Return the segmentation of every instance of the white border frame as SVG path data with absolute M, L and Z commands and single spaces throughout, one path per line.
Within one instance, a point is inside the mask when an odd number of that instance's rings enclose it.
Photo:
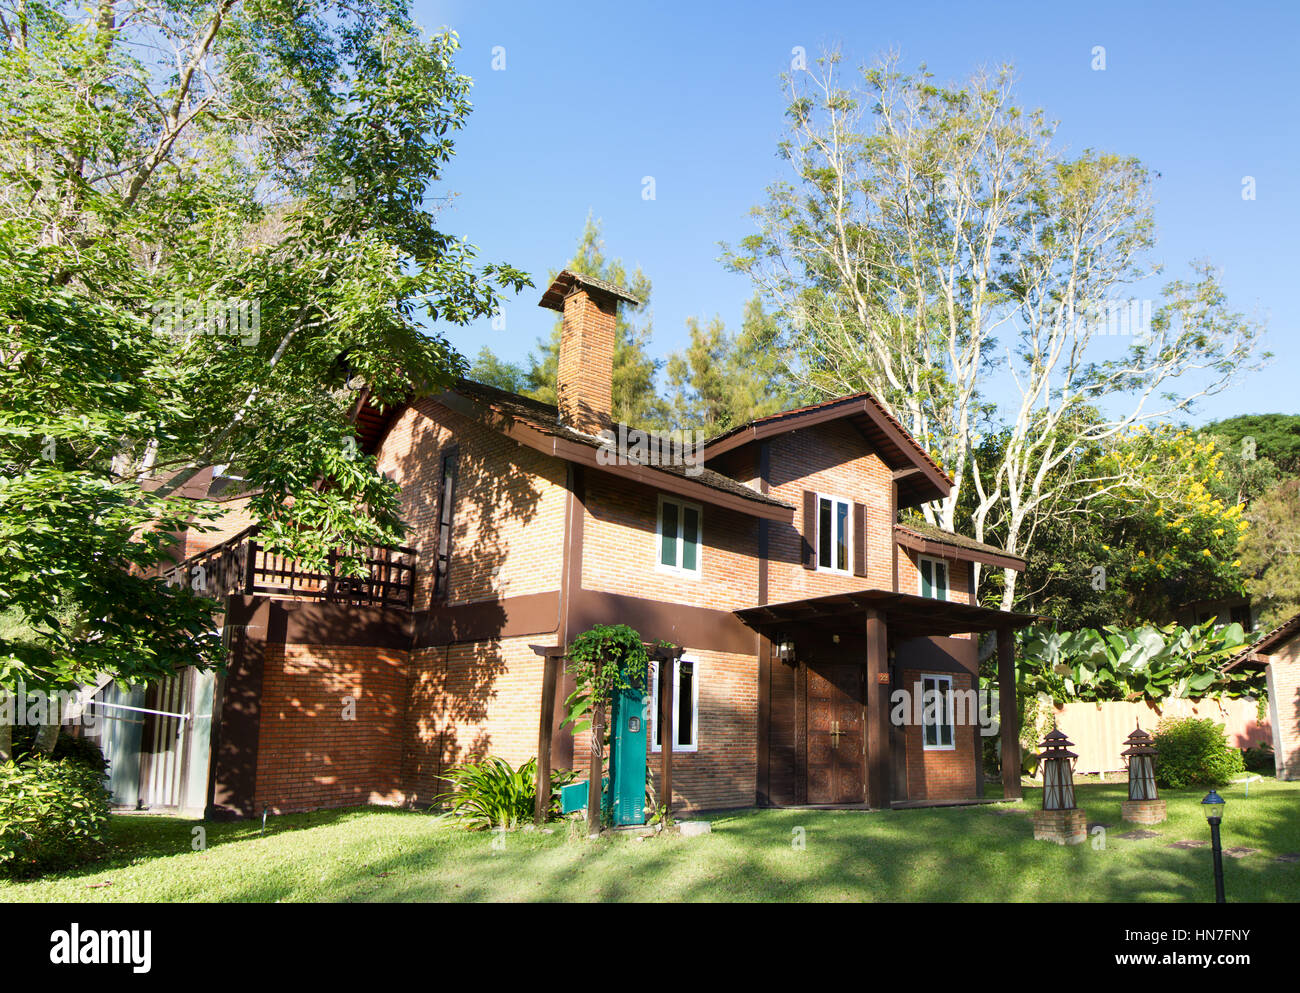
M 680 727 L 680 689 L 679 668 L 682 661 L 694 664 L 691 707 L 691 739 L 693 743 L 689 745 L 673 744 L 673 754 L 694 753 L 699 751 L 699 689 L 701 669 L 699 659 L 689 654 L 685 654 L 675 661 L 672 681 L 675 730 Z M 648 748 L 650 753 L 661 753 L 662 749 L 657 742 L 658 734 L 658 661 L 652 661 L 648 671 L 653 689 L 647 696 L 649 709 Z
M 656 527 L 655 532 L 656 538 L 654 554 L 656 571 L 662 573 L 679 577 L 698 579 L 702 578 L 702 571 L 704 552 L 704 524 L 702 507 L 697 504 L 665 496 L 661 493 L 658 497 Z M 682 523 L 683 511 L 688 508 L 696 511 L 698 519 L 697 548 L 697 561 L 696 568 L 691 570 L 678 566 L 668 566 L 663 564 L 661 558 L 662 552 L 664 508 L 664 503 L 672 503 L 679 508 L 679 524 L 676 542 L 676 561 L 681 563 L 683 556 L 683 545 L 684 541 Z
M 957 739 L 953 693 L 953 679 L 951 675 L 936 673 L 921 673 L 921 682 L 923 698 L 922 705 L 921 739 L 923 751 L 955 751 Z M 952 743 L 947 745 L 941 743 L 932 745 L 926 741 L 925 704 L 925 680 L 935 680 L 937 692 L 941 682 L 945 685 L 943 692 L 946 701 L 945 712 L 949 719 L 948 725 L 952 731 Z M 945 726 L 940 723 L 937 727 Z
M 816 492 L 815 496 L 816 502 L 815 515 L 816 525 L 813 546 L 817 572 L 846 576 L 852 575 L 853 559 L 853 500 L 827 493 Z M 845 531 L 846 559 L 848 566 L 844 569 L 822 565 L 820 557 L 820 504 L 823 499 L 832 501 L 832 530 L 836 519 L 835 504 L 844 504 L 848 510 L 845 519 Z M 832 534 L 832 555 L 835 548 L 834 534 Z

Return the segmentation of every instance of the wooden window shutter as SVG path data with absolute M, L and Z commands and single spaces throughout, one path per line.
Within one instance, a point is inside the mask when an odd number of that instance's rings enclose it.
M 814 569 L 816 565 L 814 543 L 816 539 L 817 519 L 817 500 L 815 492 L 804 490 L 803 495 L 803 518 L 802 565 L 804 569 Z
M 853 574 L 858 577 L 865 577 L 867 573 L 867 518 L 865 505 L 860 503 L 853 503 Z

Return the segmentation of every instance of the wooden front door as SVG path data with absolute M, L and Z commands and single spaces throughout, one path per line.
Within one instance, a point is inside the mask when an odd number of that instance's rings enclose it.
M 856 664 L 809 665 L 807 676 L 807 803 L 853 804 L 865 802 L 864 666 Z

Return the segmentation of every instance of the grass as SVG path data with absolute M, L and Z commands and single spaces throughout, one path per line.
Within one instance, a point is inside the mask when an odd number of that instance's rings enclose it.
M 890 812 L 749 810 L 711 816 L 713 834 L 693 839 L 616 837 L 590 841 L 564 822 L 550 832 L 520 831 L 502 835 L 465 831 L 445 816 L 377 808 L 358 808 L 272 818 L 263 836 L 259 821 L 205 825 L 207 850 L 192 850 L 195 821 L 153 816 L 114 817 L 110 859 L 86 870 L 24 882 L 0 882 L 0 901 L 852 901 L 1197 901 L 1213 898 L 1209 849 L 1182 850 L 1166 847 L 1173 840 L 1209 840 L 1198 802 L 1202 792 L 1168 792 L 1169 820 L 1155 827 L 1159 838 L 1130 841 L 1115 836 L 1135 828 L 1118 817 L 1125 786 L 1081 784 L 1077 793 L 1090 822 L 1107 823 L 1104 849 L 1085 844 L 1068 848 L 1033 840 L 1028 813 L 1041 802 L 1038 790 L 1027 790 L 1025 803 Z M 1220 791 L 1228 801 L 1222 843 L 1260 849 L 1243 859 L 1224 858 L 1229 901 L 1300 901 L 1300 864 L 1275 862 L 1276 855 L 1300 852 L 1300 784 L 1266 780 L 1251 785 L 1249 800 L 1239 784 Z

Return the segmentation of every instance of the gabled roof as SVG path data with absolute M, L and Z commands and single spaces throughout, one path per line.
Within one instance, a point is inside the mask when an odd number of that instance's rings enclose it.
M 563 269 L 554 279 L 539 302 L 539 306 L 558 311 L 563 311 L 563 300 L 576 287 L 580 287 L 610 296 L 640 307 L 644 302 L 624 288 L 609 281 Z
M 999 548 L 927 523 L 895 524 L 895 531 L 898 544 L 919 552 L 939 555 L 1023 572 L 1026 566 L 1026 560 Z
M 1232 657 L 1224 666 L 1224 671 L 1243 665 L 1263 665 L 1258 656 L 1268 654 L 1300 633 L 1300 612 L 1276 627 L 1257 642 Z
M 757 517 L 787 522 L 792 521 L 794 508 L 785 502 L 762 493 L 737 480 L 700 465 L 605 464 L 597 459 L 604 440 L 560 423 L 557 406 L 463 379 L 450 390 L 432 399 L 455 411 L 487 425 L 532 448 L 594 469 L 634 480 L 681 496 L 732 509 Z
M 894 472 L 899 491 L 899 508 L 907 507 L 946 497 L 954 483 L 901 424 L 868 391 L 782 412 L 755 420 L 726 432 L 705 443 L 705 459 L 711 460 L 738 447 L 770 437 L 836 420 L 845 419 L 856 425 L 883 460 Z

